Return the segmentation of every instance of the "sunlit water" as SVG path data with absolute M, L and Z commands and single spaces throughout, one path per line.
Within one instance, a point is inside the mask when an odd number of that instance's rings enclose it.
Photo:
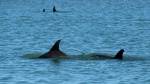
M 150 49 L 150 4 L 149 0 L 93 0 L 4 0 L 0 2 L 0 41 L 0 56 L 1 54 L 0 63 L 0 84 L 34 84 L 38 83 L 43 84 L 146 84 L 150 83 L 150 77 L 149 79 L 150 71 Z M 70 58 L 37 59 L 30 59 L 30 57 L 36 57 L 41 55 L 47 52 L 58 39 L 62 40 L 60 44 L 60 49 L 69 55 Z M 104 53 L 114 55 L 121 49 L 124 49 L 124 60 L 111 60 L 91 59 L 90 56 L 94 53 Z M 51 8 L 55 5 L 58 12 L 53 13 Z M 44 8 L 47 11 L 42 12 Z

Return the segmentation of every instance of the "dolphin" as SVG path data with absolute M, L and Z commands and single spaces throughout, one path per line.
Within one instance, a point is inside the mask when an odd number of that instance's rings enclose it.
M 56 12 L 55 5 L 53 8 L 53 12 Z
M 104 59 L 118 59 L 123 60 L 123 54 L 124 50 L 122 49 L 119 51 L 118 52 L 114 57 L 106 55 L 94 55 L 91 57 L 98 57 Z
M 43 9 L 43 12 L 45 12 L 45 9 Z
M 66 54 L 59 49 L 59 45 L 61 40 L 58 40 L 53 46 L 50 50 L 50 51 L 38 57 L 39 58 L 47 58 L 60 57 L 67 57 L 67 54 Z

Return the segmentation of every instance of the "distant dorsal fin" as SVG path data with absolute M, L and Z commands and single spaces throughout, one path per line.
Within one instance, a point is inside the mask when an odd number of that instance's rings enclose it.
M 58 40 L 53 46 L 50 50 L 51 51 L 59 51 L 59 44 L 61 40 Z
M 43 12 L 45 12 L 45 9 L 43 9 Z
M 121 59 L 122 61 L 123 57 L 123 54 L 124 50 L 122 49 L 115 55 L 114 59 Z
M 56 12 L 55 5 L 53 8 L 53 12 Z

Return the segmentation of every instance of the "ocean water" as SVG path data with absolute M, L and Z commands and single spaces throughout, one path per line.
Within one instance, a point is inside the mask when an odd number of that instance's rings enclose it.
M 0 2 L 0 41 L 0 64 L 0 84 L 34 84 L 38 83 L 43 84 L 150 84 L 150 77 L 150 36 L 150 0 L 4 0 Z M 69 55 L 70 58 L 62 58 L 40 59 L 32 59 L 29 57 L 36 57 L 41 55 L 47 52 L 58 39 L 61 39 L 60 48 L 62 51 Z M 112 60 L 90 59 L 90 55 L 94 53 L 102 53 L 114 55 L 121 49 L 124 49 L 124 60 Z M 54 5 L 58 12 L 51 12 Z M 44 13 L 42 10 L 46 9 Z

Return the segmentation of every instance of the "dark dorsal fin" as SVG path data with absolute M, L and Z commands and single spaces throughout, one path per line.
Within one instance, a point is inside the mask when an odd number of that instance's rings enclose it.
M 124 50 L 122 49 L 115 55 L 114 59 L 121 59 L 122 61 L 123 57 L 123 54 Z
M 43 9 L 43 12 L 45 12 L 45 9 Z
M 51 51 L 59 51 L 59 44 L 61 40 L 58 40 L 53 46 L 50 50 Z
M 53 12 L 56 12 L 55 5 L 53 8 Z

